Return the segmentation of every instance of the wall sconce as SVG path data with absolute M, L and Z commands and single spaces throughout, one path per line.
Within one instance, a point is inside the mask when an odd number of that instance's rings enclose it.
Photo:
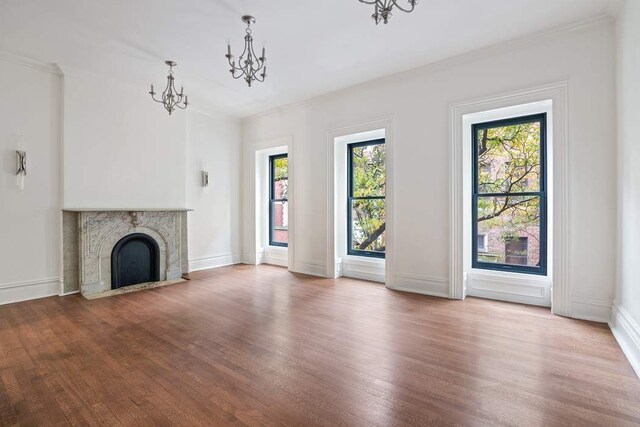
M 16 174 L 18 178 L 18 185 L 21 192 L 24 188 L 24 178 L 27 174 L 26 165 L 26 151 L 16 150 L 16 162 L 17 166 Z
M 209 183 L 209 176 L 208 171 L 204 171 L 204 169 L 201 174 L 202 182 L 202 187 L 208 187 Z

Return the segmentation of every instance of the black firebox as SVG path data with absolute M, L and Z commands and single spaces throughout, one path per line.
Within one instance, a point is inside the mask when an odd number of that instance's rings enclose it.
M 135 233 L 122 238 L 115 246 L 112 252 L 111 259 L 112 263 L 111 278 L 112 289 L 116 289 L 127 286 L 136 284 L 159 281 L 160 263 L 160 253 L 158 244 L 151 236 L 140 233 Z

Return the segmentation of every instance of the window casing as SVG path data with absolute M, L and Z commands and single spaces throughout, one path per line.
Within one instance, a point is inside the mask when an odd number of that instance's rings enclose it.
M 494 270 L 543 275 L 547 275 L 547 243 L 546 114 L 527 116 L 472 125 L 473 156 L 472 187 L 472 267 L 476 269 Z M 480 237 L 486 241 L 480 242 Z
M 386 240 L 386 201 L 385 197 L 386 175 L 386 164 L 385 139 L 378 139 L 369 141 L 347 144 L 347 254 L 351 255 L 378 258 L 385 258 Z
M 273 246 L 288 247 L 288 154 L 280 154 L 269 156 L 269 245 Z

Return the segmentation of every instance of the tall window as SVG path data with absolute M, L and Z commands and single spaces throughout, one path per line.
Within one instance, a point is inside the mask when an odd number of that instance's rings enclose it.
M 509 271 L 545 275 L 547 270 L 547 231 L 546 146 L 546 114 L 529 116 L 473 125 L 473 199 L 472 203 L 473 231 L 473 268 Z
M 386 217 L 385 186 L 386 182 L 385 151 L 384 138 L 360 143 L 349 144 L 347 149 L 348 155 L 348 163 L 347 167 L 348 181 L 347 197 L 348 201 L 347 222 L 347 254 L 381 258 L 385 258 L 386 235 L 385 237 Z
M 276 246 L 288 247 L 288 158 L 287 154 L 269 156 L 270 185 L 269 218 L 269 245 Z

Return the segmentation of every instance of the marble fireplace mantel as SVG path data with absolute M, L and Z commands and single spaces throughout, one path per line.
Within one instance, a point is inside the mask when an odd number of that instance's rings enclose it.
M 173 280 L 181 277 L 187 270 L 187 213 L 190 209 L 135 209 L 79 209 L 69 208 L 63 210 L 63 239 L 64 285 L 65 293 L 78 291 L 85 296 L 96 295 L 111 290 L 111 254 L 114 247 L 122 238 L 135 233 L 143 233 L 154 239 L 158 245 L 160 252 L 160 281 Z

